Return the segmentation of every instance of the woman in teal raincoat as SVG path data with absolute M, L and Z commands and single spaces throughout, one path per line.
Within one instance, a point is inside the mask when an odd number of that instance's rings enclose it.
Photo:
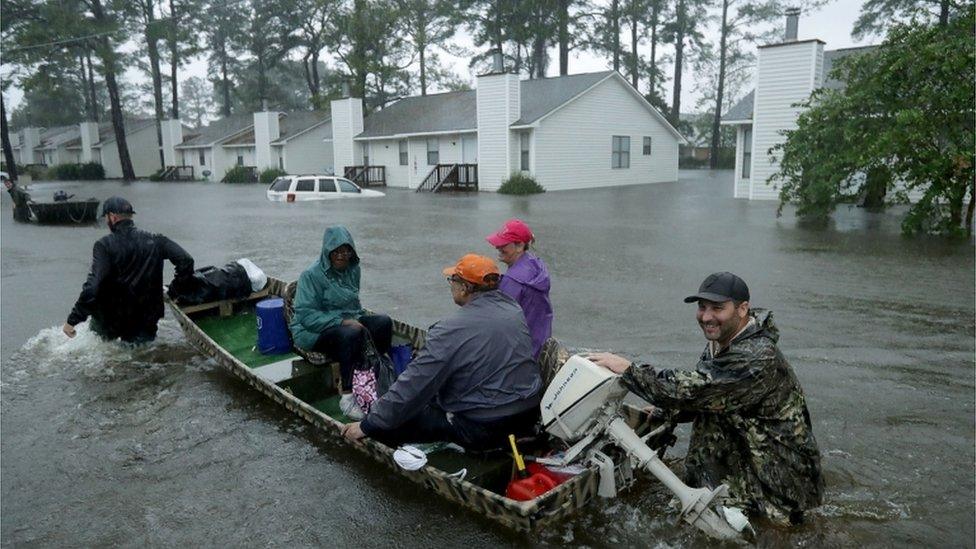
M 360 261 L 351 235 L 345 226 L 333 226 L 326 229 L 319 259 L 301 274 L 298 282 L 290 328 L 296 347 L 321 352 L 339 362 L 342 380 L 340 409 L 349 419 L 358 420 L 363 416 L 352 394 L 352 373 L 364 365 L 365 329 L 369 332 L 378 352 L 382 354 L 389 352 L 392 336 L 392 320 L 386 315 L 366 315 L 359 300 L 360 278 Z

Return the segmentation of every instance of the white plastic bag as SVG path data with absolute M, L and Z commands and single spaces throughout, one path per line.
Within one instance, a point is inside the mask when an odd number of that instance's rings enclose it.
M 268 282 L 268 278 L 266 274 L 250 260 L 246 258 L 243 258 L 236 261 L 239 265 L 245 269 L 250 280 L 253 292 L 257 292 L 263 289 Z

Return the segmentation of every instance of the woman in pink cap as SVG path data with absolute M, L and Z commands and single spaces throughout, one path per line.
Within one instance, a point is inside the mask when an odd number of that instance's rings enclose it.
M 532 231 L 524 222 L 518 219 L 509 219 L 499 231 L 486 237 L 487 241 L 497 249 L 499 260 L 509 266 L 499 285 L 500 290 L 514 299 L 522 308 L 532 338 L 534 354 L 537 359 L 545 341 L 551 336 L 552 330 L 553 309 L 549 298 L 550 278 L 546 265 L 543 261 L 528 251 L 531 243 L 535 240 Z

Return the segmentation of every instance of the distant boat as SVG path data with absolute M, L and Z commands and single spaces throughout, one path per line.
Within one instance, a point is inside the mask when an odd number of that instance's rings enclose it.
M 37 202 L 29 199 L 27 204 L 31 214 L 30 218 L 40 224 L 80 224 L 93 223 L 97 220 L 100 201 L 93 198 L 85 200 L 67 200 L 51 202 Z

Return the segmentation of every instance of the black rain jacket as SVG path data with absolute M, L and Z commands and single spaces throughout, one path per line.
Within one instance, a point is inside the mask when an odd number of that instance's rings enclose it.
M 158 321 L 163 315 L 163 261 L 168 260 L 174 264 L 176 280 L 192 277 L 194 259 L 176 243 L 164 236 L 137 229 L 131 220 L 123 220 L 116 225 L 112 233 L 94 243 L 92 267 L 80 295 L 67 320 L 68 324 L 74 326 L 91 316 L 97 323 L 93 326 L 102 336 L 111 339 L 118 337 L 129 340 L 155 336 Z

